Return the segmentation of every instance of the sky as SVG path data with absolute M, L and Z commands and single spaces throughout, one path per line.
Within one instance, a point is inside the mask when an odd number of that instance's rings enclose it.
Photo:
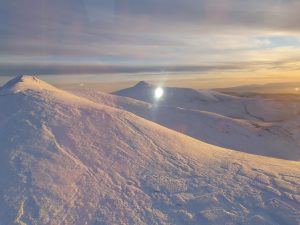
M 138 80 L 149 79 L 197 80 L 202 79 L 209 80 L 213 83 L 216 78 L 220 84 L 235 84 L 283 81 L 300 81 L 300 0 L 155 0 L 25 0 L 0 0 L 0 76 L 13 76 L 22 74 L 55 75 L 61 74 L 69 77 L 81 75 L 80 79 L 96 78 L 111 79 L 134 79 Z

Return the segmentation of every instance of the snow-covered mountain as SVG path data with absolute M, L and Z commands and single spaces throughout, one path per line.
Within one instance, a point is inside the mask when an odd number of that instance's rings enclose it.
M 296 162 L 258 156 L 237 152 L 207 144 L 148 121 L 129 112 L 100 104 L 58 89 L 33 77 L 22 76 L 15 79 L 3 87 L 0 92 L 0 224 L 119 224 L 261 224 L 300 224 L 300 163 Z
M 207 98 L 207 102 L 195 102 L 196 106 L 190 104 L 189 108 L 185 108 L 165 105 L 175 105 L 167 102 L 160 102 L 160 104 L 153 104 L 126 97 L 110 95 L 95 90 L 77 89 L 72 91 L 95 102 L 122 109 L 130 112 L 169 128 L 180 132 L 205 142 L 215 145 L 239 151 L 291 160 L 300 160 L 300 152 L 299 133 L 300 121 L 292 118 L 282 122 L 272 121 L 267 123 L 262 117 L 272 117 L 277 119 L 286 117 L 286 112 L 281 114 L 281 108 L 276 107 L 279 103 L 263 99 L 255 99 L 230 97 L 214 99 L 211 103 Z M 291 103 L 283 109 L 291 113 L 294 111 L 285 109 L 296 107 Z M 140 87 L 142 85 L 150 87 L 150 85 L 143 82 L 136 85 Z M 181 93 L 185 92 L 187 89 L 182 90 L 177 88 L 173 92 L 177 90 Z M 260 115 L 262 119 L 258 116 L 250 116 L 249 110 L 252 115 Z M 165 88 L 165 92 L 168 92 L 169 88 Z M 183 98 L 188 100 L 188 95 Z M 202 108 L 209 111 L 201 111 Z M 155 86 L 151 88 L 155 91 Z M 186 93 L 194 92 L 192 90 Z M 192 109 L 193 107 L 200 109 Z
M 171 106 L 180 108 L 198 110 L 211 112 L 237 119 L 243 119 L 255 121 L 261 121 L 270 122 L 286 120 L 300 116 L 300 101 L 294 102 L 294 103 L 282 101 L 275 101 L 271 99 L 239 97 L 228 95 L 212 90 L 197 90 L 186 88 L 163 87 L 164 93 L 161 99 L 157 100 L 154 94 L 157 86 L 142 81 L 132 87 L 112 93 L 119 96 L 128 97 L 157 105 Z
M 164 94 L 160 100 L 158 101 L 155 99 L 153 94 L 157 86 L 148 83 L 143 80 L 132 87 L 115 92 L 116 95 L 129 97 L 147 102 L 154 103 L 159 103 L 167 105 L 178 106 L 182 106 L 182 104 L 188 104 L 186 103 L 193 104 L 199 102 L 215 102 L 227 100 L 233 100 L 239 98 L 230 95 L 222 94 L 218 92 L 209 90 L 205 90 L 199 91 L 193 89 L 187 88 L 167 87 L 163 87 L 164 91 Z

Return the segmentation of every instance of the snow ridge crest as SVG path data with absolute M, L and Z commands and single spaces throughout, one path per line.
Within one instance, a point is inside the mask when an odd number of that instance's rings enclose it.
M 51 85 L 39 79 L 35 76 L 25 75 L 20 75 L 22 76 L 18 76 L 9 81 L 3 86 L 0 89 L 0 95 L 13 94 L 21 92 L 28 90 L 53 90 L 56 88 Z

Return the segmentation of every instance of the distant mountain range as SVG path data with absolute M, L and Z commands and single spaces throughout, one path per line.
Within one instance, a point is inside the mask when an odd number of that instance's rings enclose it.
M 251 94 L 260 93 L 264 93 L 285 94 L 283 93 L 290 94 L 300 94 L 300 83 L 298 82 L 290 82 L 288 83 L 272 83 L 257 85 L 250 85 L 240 86 L 228 88 L 223 88 L 215 89 L 216 91 L 225 92 L 244 93 L 253 93 Z

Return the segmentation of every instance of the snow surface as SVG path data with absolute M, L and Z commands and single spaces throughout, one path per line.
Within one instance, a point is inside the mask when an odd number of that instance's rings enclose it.
M 218 92 L 210 90 L 206 90 L 198 91 L 193 89 L 187 88 L 163 87 L 164 91 L 164 97 L 159 101 L 165 104 L 178 106 L 179 104 L 189 102 L 198 102 L 196 101 L 205 102 L 216 102 L 222 100 L 231 100 L 239 98 L 230 95 L 222 94 Z M 148 83 L 144 81 L 138 83 L 133 87 L 129 88 L 115 92 L 116 95 L 125 96 L 152 103 L 153 103 L 157 100 L 152 96 L 157 86 Z
M 267 118 L 273 116 L 277 119 L 292 111 L 287 109 L 295 109 L 295 104 L 286 105 L 284 115 L 281 114 L 281 108 L 276 106 L 281 103 L 263 99 L 233 98 L 228 97 L 218 101 L 208 102 L 196 102 L 194 107 L 203 108 L 209 111 L 171 106 L 166 102 L 158 104 L 153 104 L 126 97 L 109 95 L 95 90 L 77 89 L 72 91 L 95 102 L 122 109 L 129 111 L 137 115 L 200 140 L 211 144 L 239 151 L 285 159 L 300 161 L 300 144 L 299 140 L 300 134 L 300 116 L 283 121 L 264 122 L 268 119 L 260 119 L 259 116 Z M 258 116 L 249 116 L 250 109 L 252 115 L 260 115 Z M 230 114 L 229 109 L 236 114 Z M 237 113 L 240 118 L 234 118 Z M 188 89 L 184 89 L 179 92 L 184 92 Z M 168 87 L 164 90 L 168 93 Z M 243 104 L 248 110 L 244 110 Z M 185 95 L 184 100 L 189 98 Z
M 79 224 L 218 224 L 246 224 L 259 225 L 263 224 L 286 225 L 300 224 L 300 162 L 283 160 L 241 153 L 207 144 L 144 119 L 125 111 L 93 102 L 47 85 L 33 77 L 20 77 L 19 81 L 10 83 L 0 90 L 0 198 L 0 224 Z
M 164 97 L 158 101 L 154 98 L 154 92 L 156 86 L 144 82 L 140 82 L 133 87 L 116 92 L 113 94 L 120 96 L 128 97 L 157 105 L 169 106 L 197 110 L 213 112 L 221 115 L 239 119 L 245 119 L 255 121 L 262 121 L 269 122 L 280 121 L 288 119 L 295 118 L 300 116 L 300 101 L 292 103 L 258 98 L 245 98 L 233 96 L 210 90 L 196 90 L 188 88 L 182 88 L 164 87 Z
M 47 83 L 40 80 L 33 76 L 19 76 L 9 81 L 2 87 L 1 86 L 0 94 L 3 95 L 11 94 L 21 92 L 32 89 L 39 90 L 52 90 L 55 88 L 54 87 Z

